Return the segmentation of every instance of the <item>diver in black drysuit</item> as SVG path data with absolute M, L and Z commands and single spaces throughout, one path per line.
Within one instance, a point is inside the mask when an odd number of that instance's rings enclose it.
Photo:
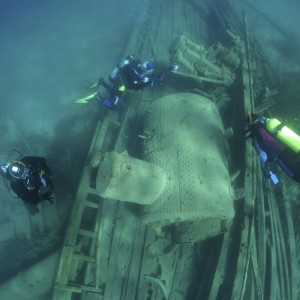
M 102 77 L 98 80 L 97 84 L 103 86 L 107 91 L 111 98 L 108 99 L 97 94 L 97 99 L 102 101 L 103 105 L 111 109 L 116 108 L 120 97 L 127 90 L 140 90 L 146 87 L 156 85 L 162 85 L 164 79 L 169 71 L 176 70 L 179 68 L 174 62 L 164 71 L 159 73 L 158 75 L 154 73 L 154 66 L 153 62 L 149 61 L 143 61 L 131 55 L 121 61 L 115 69 L 114 69 L 109 77 L 109 79 L 113 86 L 110 86 Z
M 33 216 L 39 212 L 37 205 L 42 201 L 47 200 L 53 203 L 53 197 L 51 196 L 54 190 L 51 172 L 45 159 L 41 157 L 27 156 L 22 157 L 11 161 L 0 166 L 0 171 L 6 183 L 9 183 L 12 190 L 17 196 L 18 198 L 22 199 L 26 208 Z

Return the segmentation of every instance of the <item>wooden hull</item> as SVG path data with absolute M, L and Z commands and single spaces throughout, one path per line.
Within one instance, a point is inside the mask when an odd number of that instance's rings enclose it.
M 132 53 L 144 58 L 153 58 L 166 67 L 169 61 L 168 48 L 177 37 L 184 33 L 192 40 L 206 46 L 218 41 L 234 48 L 240 61 L 236 67 L 232 82 L 227 86 L 227 81 L 219 82 L 209 73 L 199 76 L 187 73 L 170 75 L 162 88 L 148 88 L 143 91 L 130 93 L 119 106 L 116 112 L 104 111 L 100 117 L 82 175 L 66 235 L 53 292 L 53 299 L 152 299 L 296 299 L 295 268 L 296 264 L 294 232 L 289 206 L 278 202 L 272 187 L 262 176 L 259 162 L 250 142 L 244 142 L 244 125 L 245 111 L 264 111 L 273 101 L 262 101 L 258 96 L 264 86 L 275 84 L 271 68 L 253 38 L 249 37 L 244 16 L 237 14 L 227 1 L 212 1 L 217 5 L 207 5 L 201 1 L 157 1 L 145 10 L 143 22 L 135 28 L 124 51 L 124 55 Z M 229 163 L 235 195 L 235 217 L 230 230 L 214 238 L 186 243 L 178 242 L 171 233 L 161 234 L 142 222 L 136 205 L 101 198 L 96 190 L 95 175 L 102 154 L 109 151 L 127 152 L 134 157 L 139 157 L 141 127 L 143 115 L 154 100 L 174 92 L 192 92 L 207 96 L 218 105 L 225 127 L 232 128 L 233 134 L 229 139 Z M 288 233 L 289 239 L 283 239 Z

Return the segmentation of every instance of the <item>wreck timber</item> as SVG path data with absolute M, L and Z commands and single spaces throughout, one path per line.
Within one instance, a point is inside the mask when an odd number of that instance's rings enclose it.
M 258 75 L 258 68 L 265 60 L 254 39 L 248 35 L 246 16 L 238 15 L 228 1 L 186 1 L 182 0 L 166 1 L 154 0 L 155 4 L 145 8 L 143 22 L 135 27 L 124 51 L 124 56 L 132 52 L 143 58 L 154 58 L 158 63 L 166 67 L 170 58 L 168 50 L 177 38 L 185 39 L 186 44 L 179 56 L 187 69 L 170 75 L 164 87 L 129 93 L 115 112 L 103 111 L 100 117 L 82 174 L 66 234 L 53 291 L 53 299 L 108 299 L 150 299 L 278 299 L 295 300 L 297 293 L 295 274 L 296 258 L 294 233 L 290 207 L 279 202 L 272 186 L 262 177 L 259 162 L 251 144 L 245 141 L 243 132 L 245 111 L 265 111 L 269 106 L 258 97 L 264 87 L 270 84 L 270 65 L 263 64 Z M 172 93 L 192 91 L 196 94 L 204 95 L 218 106 L 229 136 L 229 162 L 235 197 L 235 217 L 229 230 L 215 237 L 202 241 L 192 240 L 184 242 L 169 234 L 159 232 L 142 222 L 136 205 L 101 198 L 96 188 L 96 177 L 97 167 L 107 151 L 127 152 L 134 157 L 139 157 L 140 143 L 146 133 L 141 131 L 142 117 L 155 100 Z M 232 47 L 226 55 L 233 54 L 231 62 L 239 59 L 234 78 L 222 68 L 215 67 L 216 60 L 208 60 L 217 48 L 209 48 L 211 41 L 209 37 L 212 19 L 218 26 L 218 35 L 227 48 Z M 194 73 L 190 58 L 200 52 L 207 57 L 197 62 L 208 69 L 206 75 Z M 214 70 L 223 80 L 221 86 L 208 70 Z M 230 84 L 231 92 L 227 91 L 225 78 L 234 79 Z

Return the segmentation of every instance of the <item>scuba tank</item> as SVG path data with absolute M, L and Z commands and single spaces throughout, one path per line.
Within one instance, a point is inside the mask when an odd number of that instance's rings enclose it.
M 266 122 L 266 128 L 269 133 L 270 133 L 275 137 L 281 142 L 287 146 L 295 152 L 298 153 L 300 152 L 300 136 L 293 132 L 293 131 L 276 119 L 272 118 L 273 119 L 267 119 Z

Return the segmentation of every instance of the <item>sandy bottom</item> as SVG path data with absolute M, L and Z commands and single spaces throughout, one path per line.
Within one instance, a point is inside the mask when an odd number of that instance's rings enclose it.
M 22 133 L 26 136 L 27 132 L 51 131 L 55 123 L 61 118 L 77 113 L 86 108 L 73 105 L 69 101 L 88 92 L 88 87 L 95 79 L 108 74 L 122 56 L 124 47 L 139 10 L 136 1 L 122 1 L 118 0 L 106 1 L 95 0 L 83 1 L 40 1 L 32 0 L 24 2 L 14 0 L 2 10 L 3 17 L 0 28 L 2 40 L 0 47 L 1 51 L 0 63 L 2 75 L 0 79 L 1 101 L 1 115 L 9 114 L 11 120 L 21 129 Z

